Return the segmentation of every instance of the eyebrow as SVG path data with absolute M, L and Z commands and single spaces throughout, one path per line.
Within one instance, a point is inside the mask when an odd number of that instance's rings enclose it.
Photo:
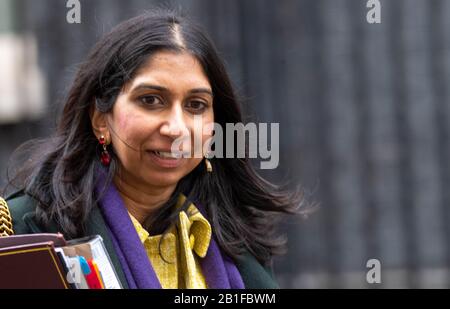
M 132 89 L 133 92 L 136 91 L 143 89 L 148 89 L 155 90 L 163 92 L 169 92 L 169 89 L 165 87 L 156 85 L 148 84 L 140 84 L 138 85 Z M 189 91 L 189 93 L 193 94 L 197 94 L 202 93 L 210 95 L 212 98 L 213 96 L 213 92 L 208 88 L 194 88 Z

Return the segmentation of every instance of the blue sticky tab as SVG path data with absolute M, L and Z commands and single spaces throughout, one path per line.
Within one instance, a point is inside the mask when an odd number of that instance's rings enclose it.
M 89 275 L 91 272 L 91 270 L 88 264 L 86 259 L 82 256 L 78 256 L 79 261 L 80 263 L 81 269 L 84 275 Z

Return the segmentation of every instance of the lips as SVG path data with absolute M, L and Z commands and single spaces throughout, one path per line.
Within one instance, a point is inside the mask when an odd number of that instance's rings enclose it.
M 176 159 L 180 157 L 181 155 L 182 154 L 173 153 L 169 151 L 151 151 L 155 154 L 160 157 L 164 159 Z
M 165 150 L 150 150 L 146 152 L 149 154 L 149 157 L 154 164 L 160 167 L 167 168 L 175 168 L 179 166 L 180 166 L 183 161 L 183 159 L 180 154 L 171 153 L 169 149 L 169 151 Z

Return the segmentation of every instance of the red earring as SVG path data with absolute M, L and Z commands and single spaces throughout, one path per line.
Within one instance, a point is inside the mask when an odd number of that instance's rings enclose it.
M 109 166 L 109 165 L 111 161 L 111 157 L 107 149 L 107 146 L 105 137 L 102 135 L 99 140 L 100 145 L 103 147 L 103 151 L 101 155 L 101 163 L 105 166 Z

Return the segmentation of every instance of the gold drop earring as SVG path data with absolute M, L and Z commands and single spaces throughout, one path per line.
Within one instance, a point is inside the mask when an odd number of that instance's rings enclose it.
M 206 169 L 208 173 L 212 173 L 213 170 L 212 165 L 208 158 L 208 155 L 206 155 L 204 159 L 205 159 L 205 163 Z

